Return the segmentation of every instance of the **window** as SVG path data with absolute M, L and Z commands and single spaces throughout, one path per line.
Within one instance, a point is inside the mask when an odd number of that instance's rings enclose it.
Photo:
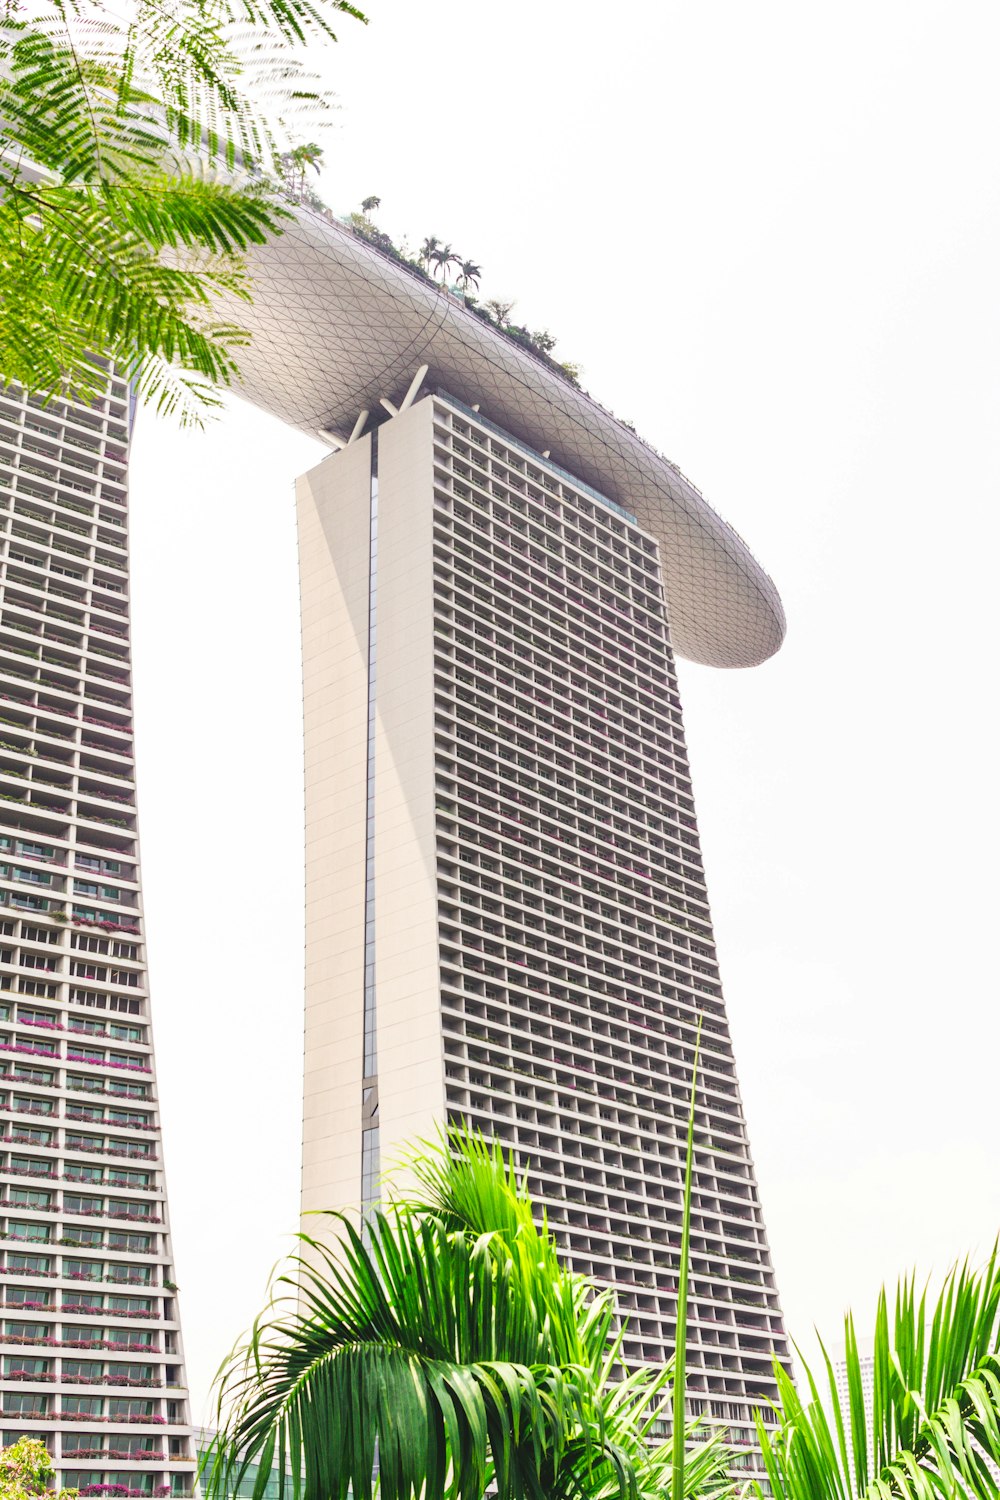
M 48 1396 L 29 1393 L 17 1393 L 15 1394 L 4 1394 L 2 1401 L 2 1411 L 4 1416 L 21 1416 L 27 1418 L 44 1418 L 48 1408 Z
M 28 1255 L 9 1252 L 7 1256 L 7 1270 L 24 1274 L 33 1273 L 47 1275 L 51 1268 L 52 1262 L 48 1256 Z
M 55 1103 L 51 1100 L 46 1100 L 15 1094 L 13 1098 L 13 1108 L 20 1112 L 38 1114 L 53 1114 L 55 1110 Z
M 145 1099 L 148 1095 L 149 1089 L 146 1083 L 132 1082 L 116 1079 L 109 1079 L 107 1087 L 109 1093 L 132 1098 Z
M 67 1233 L 64 1237 L 64 1242 L 71 1242 L 81 1247 L 103 1246 L 103 1232 L 99 1229 L 77 1226 L 67 1226 Z
M 36 1008 L 19 1005 L 18 1010 L 18 1020 L 22 1023 L 58 1026 L 58 1018 L 56 1013 Z M 23 959 L 36 957 L 34 955 L 24 954 Z
M 106 1332 L 106 1341 L 115 1344 L 139 1344 L 149 1347 L 153 1345 L 153 1331 L 142 1329 L 110 1328 Z
M 52 1204 L 52 1193 L 45 1191 L 16 1187 L 8 1188 L 8 1202 L 38 1208 L 49 1208 Z
M 37 1085 L 50 1086 L 54 1083 L 54 1075 L 51 1071 L 33 1067 L 18 1063 L 16 1067 L 16 1075 L 19 1080 Z M 54 1112 L 50 1107 L 49 1113 Z
M 68 1279 L 81 1280 L 100 1281 L 102 1277 L 104 1268 L 103 1262 L 66 1258 L 63 1262 L 63 1272 Z
M 6 1289 L 6 1306 L 11 1307 L 47 1307 L 51 1301 L 51 1292 L 48 1288 L 42 1289 L 31 1287 L 21 1287 L 8 1285 Z
M 109 1281 L 140 1285 L 148 1285 L 151 1277 L 151 1268 L 147 1266 L 141 1266 L 125 1264 L 108 1264 L 106 1279 Z
M 66 1162 L 64 1175 L 67 1180 L 99 1183 L 103 1182 L 103 1168 L 98 1165 L 85 1164 L 76 1162 Z
M 104 1140 L 103 1136 L 99 1136 L 67 1131 L 66 1138 L 66 1149 L 89 1151 L 99 1151 L 103 1148 Z
M 21 1143 L 30 1143 L 43 1146 L 51 1145 L 53 1137 L 53 1131 L 49 1129 L 16 1125 L 12 1131 L 11 1139 Z
M 132 1313 L 142 1312 L 147 1313 L 153 1311 L 153 1303 L 151 1299 L 114 1295 L 110 1295 L 107 1304 L 109 1311 Z
M 99 1361 L 88 1361 L 68 1359 L 64 1359 L 62 1363 L 62 1371 L 64 1379 L 69 1380 L 90 1381 L 102 1379 L 103 1371 L 103 1364 Z
M 105 1022 L 91 1018 L 79 1018 L 75 1016 L 70 1016 L 70 1029 L 74 1032 L 86 1035 L 92 1035 L 105 1036 Z
M 146 1040 L 144 1028 L 112 1022 L 109 1028 L 110 1036 L 117 1040 L 123 1040 L 135 1043 L 142 1043 Z M 129 1056 L 127 1060 L 134 1062 L 139 1059 Z
M 47 1359 L 13 1356 L 6 1356 L 3 1361 L 3 1373 L 6 1378 L 12 1375 L 44 1377 L 50 1372 L 51 1362 Z
M 139 1364 L 109 1363 L 108 1368 L 108 1375 L 110 1379 L 123 1379 L 131 1383 L 139 1381 L 153 1381 L 155 1377 L 155 1370 L 153 1364 Z
M 4 1332 L 7 1338 L 12 1341 L 38 1344 L 51 1336 L 52 1330 L 51 1325 L 30 1322 L 4 1321 Z
M 102 1342 L 104 1331 L 99 1327 L 84 1325 L 73 1325 L 65 1324 L 62 1329 L 63 1339 L 65 1343 L 89 1345 Z
M 62 1411 L 83 1417 L 103 1415 L 103 1398 L 90 1396 L 63 1396 L 61 1401 Z
M 102 1212 L 104 1205 L 103 1198 L 97 1197 L 85 1196 L 67 1192 L 63 1196 L 64 1210 L 67 1214 L 75 1214 L 79 1215 Z
M 50 1235 L 50 1227 L 45 1225 L 8 1220 L 7 1229 L 7 1237 L 14 1240 L 42 1242 L 48 1242 Z
M 149 1188 L 151 1173 L 139 1171 L 130 1171 L 115 1167 L 108 1167 L 108 1182 L 115 1185 L 142 1189 Z
M 108 1245 L 110 1249 L 125 1250 L 131 1253 L 151 1253 L 153 1248 L 153 1237 L 147 1234 L 131 1234 L 118 1231 L 110 1231 L 108 1237 Z

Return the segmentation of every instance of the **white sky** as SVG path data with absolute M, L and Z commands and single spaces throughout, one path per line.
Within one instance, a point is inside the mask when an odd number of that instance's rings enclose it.
M 787 604 L 789 639 L 772 663 L 743 674 L 680 666 L 696 793 L 737 1058 L 779 1284 L 793 1335 L 819 1324 L 835 1342 L 846 1303 L 867 1321 L 879 1282 L 914 1264 L 928 1271 L 990 1243 L 1000 1224 L 997 1152 L 995 589 L 1000 222 L 998 12 L 988 3 L 797 3 L 645 0 L 629 8 L 566 0 L 491 0 L 456 8 L 370 0 L 367 30 L 347 20 L 325 66 L 342 100 L 321 189 L 341 212 L 377 192 L 382 225 L 413 243 L 432 233 L 486 267 L 482 294 L 517 296 L 519 317 L 558 334 L 560 355 L 582 362 L 585 386 L 681 464 L 772 571 Z M 267 1273 L 297 1222 L 301 1028 L 301 819 L 299 667 L 292 478 L 321 455 L 320 446 L 239 404 L 204 437 L 140 420 L 133 473 L 137 704 L 146 892 L 170 1199 L 194 1408 L 201 1416 L 214 1367 L 260 1306 Z

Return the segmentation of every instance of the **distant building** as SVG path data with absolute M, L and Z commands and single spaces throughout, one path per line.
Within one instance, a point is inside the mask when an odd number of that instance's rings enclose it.
M 250 1464 L 244 1477 L 238 1485 L 229 1493 L 228 1500 L 253 1500 L 255 1487 L 260 1470 L 259 1465 Z M 215 1439 L 216 1433 L 209 1429 L 195 1429 L 194 1440 L 199 1466 L 204 1459 Z M 264 1489 L 262 1500 L 279 1500 L 279 1467 L 274 1463 Z
M 872 1450 L 872 1419 L 874 1376 L 874 1353 L 861 1353 L 859 1357 L 861 1383 L 869 1457 Z M 847 1361 L 842 1357 L 832 1361 L 835 1382 L 841 1410 L 846 1425 L 850 1420 L 850 1392 L 847 1374 Z M 848 1427 L 848 1450 L 851 1475 L 855 1476 L 850 1432 Z

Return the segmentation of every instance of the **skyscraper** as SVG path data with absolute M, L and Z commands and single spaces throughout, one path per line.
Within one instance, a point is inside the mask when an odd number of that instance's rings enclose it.
M 692 1391 L 701 1406 L 749 1442 L 751 1407 L 774 1393 L 771 1359 L 788 1353 L 739 1095 L 712 936 L 672 651 L 718 666 L 750 666 L 778 649 L 785 625 L 774 585 L 681 473 L 544 361 L 339 224 L 307 215 L 256 260 L 255 342 L 243 366 L 249 396 L 338 450 L 299 482 L 306 757 L 307 971 L 303 1209 L 371 1201 L 379 1170 L 448 1120 L 467 1120 L 514 1148 L 574 1267 L 613 1287 L 631 1323 L 625 1353 L 636 1362 L 667 1358 L 674 1340 L 684 1129 L 696 1027 L 703 1020 L 693 1235 Z
M 194 1470 L 163 1176 L 144 946 L 133 757 L 128 574 L 127 456 L 132 417 L 128 389 L 109 369 L 105 395 L 91 405 L 42 404 L 10 388 L 0 391 L 0 496 L 4 529 L 0 581 L 0 1361 L 0 1428 L 4 1445 L 25 1434 L 40 1437 L 54 1456 L 60 1482 L 90 1492 L 149 1495 L 190 1493 Z

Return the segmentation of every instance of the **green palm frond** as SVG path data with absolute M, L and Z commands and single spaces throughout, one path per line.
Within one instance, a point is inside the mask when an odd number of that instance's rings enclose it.
M 878 1500 L 998 1500 L 997 1467 L 1000 1463 L 1000 1268 L 996 1248 L 985 1268 L 977 1274 L 966 1264 L 953 1268 L 932 1308 L 911 1277 L 899 1283 L 891 1318 L 885 1290 L 880 1297 L 875 1320 L 873 1388 L 870 1411 L 863 1396 L 861 1363 L 853 1318 L 845 1320 L 847 1397 L 840 1395 L 829 1356 L 822 1350 L 825 1381 L 806 1370 L 808 1397 L 800 1398 L 786 1373 L 776 1368 L 779 1387 L 778 1431 L 770 1434 L 758 1420 L 758 1434 L 771 1487 L 778 1500 L 847 1500 L 856 1495 Z
M 0 371 L 4 377 L 43 394 L 65 393 L 88 400 L 95 391 L 91 351 L 106 352 L 146 398 L 190 421 L 211 401 L 210 388 L 229 383 L 236 369 L 236 352 L 247 340 L 243 329 L 218 312 L 219 298 L 248 297 L 247 277 L 239 256 L 250 244 L 260 243 L 281 211 L 259 195 L 191 174 L 174 176 L 153 172 L 86 189 L 22 180 L 0 200 Z
M 203 1479 L 208 1500 L 222 1500 L 257 1465 L 257 1500 L 276 1462 L 282 1489 L 306 1500 L 361 1500 L 372 1495 L 376 1452 L 380 1493 L 388 1500 L 480 1500 L 489 1486 L 503 1500 L 660 1500 L 670 1488 L 672 1449 L 649 1441 L 669 1424 L 673 1396 L 670 1370 L 627 1372 L 622 1357 L 622 1333 L 611 1293 L 598 1291 L 563 1267 L 547 1224 L 535 1220 L 531 1200 L 509 1157 L 468 1132 L 452 1132 L 445 1142 L 425 1149 L 407 1165 L 414 1187 L 369 1217 L 363 1234 L 342 1214 L 327 1215 L 333 1244 L 302 1235 L 303 1252 L 277 1282 L 273 1303 L 219 1375 L 220 1438 Z M 718 1494 L 729 1456 L 720 1443 L 696 1438 L 681 1495 Z
M 195 421 L 236 373 L 236 353 L 248 338 L 219 300 L 249 296 L 245 251 L 281 230 L 286 213 L 266 181 L 281 179 L 281 154 L 291 122 L 329 108 L 331 99 L 288 47 L 335 38 L 334 18 L 362 16 L 348 0 L 134 0 L 124 16 L 101 0 L 54 0 L 47 12 L 9 8 L 0 17 L 0 382 L 16 382 L 38 394 L 91 400 L 96 390 L 91 354 L 107 355 L 161 409 Z

